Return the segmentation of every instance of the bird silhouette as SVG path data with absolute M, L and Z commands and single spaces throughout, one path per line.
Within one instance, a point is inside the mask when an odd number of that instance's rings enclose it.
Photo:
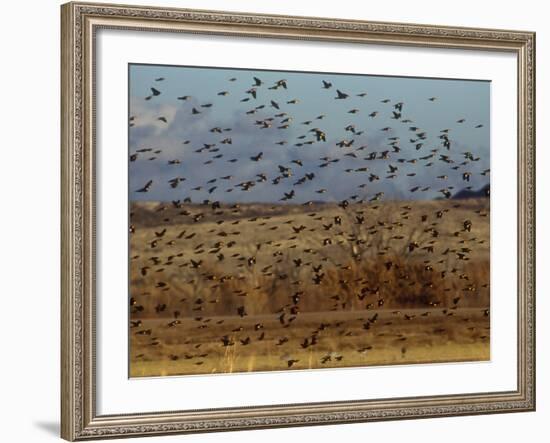
M 149 180 L 143 187 L 135 191 L 137 192 L 144 193 L 149 191 L 153 183 L 153 180 Z
M 346 99 L 350 96 L 349 95 L 337 89 L 337 96 L 334 98 L 339 99 Z

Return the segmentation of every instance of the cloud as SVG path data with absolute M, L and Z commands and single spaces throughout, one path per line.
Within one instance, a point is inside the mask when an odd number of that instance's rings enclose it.
M 133 122 L 133 129 L 147 129 L 150 136 L 157 136 L 163 132 L 166 128 L 166 123 L 158 119 L 163 116 L 168 121 L 173 121 L 178 109 L 176 106 L 168 104 L 161 104 L 153 103 L 147 106 L 143 104 L 143 99 L 132 98 L 130 105 L 131 112 L 130 115 L 134 117 Z

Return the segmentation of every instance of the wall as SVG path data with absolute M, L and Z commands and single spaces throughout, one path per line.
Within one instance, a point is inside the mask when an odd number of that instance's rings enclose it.
M 30 0 L 25 2 L 8 2 L 2 7 L 0 90 L 1 145 L 0 150 L 0 186 L 2 197 L 0 275 L 2 279 L 0 334 L 0 401 L 3 441 L 56 441 L 58 432 L 59 352 L 59 45 L 59 2 L 55 0 Z M 544 2 L 525 0 L 520 5 L 516 2 L 464 0 L 457 2 L 394 0 L 390 2 L 361 2 L 349 0 L 334 2 L 271 0 L 258 2 L 210 0 L 144 1 L 132 0 L 140 4 L 154 3 L 167 6 L 303 15 L 529 30 L 537 32 L 538 70 L 537 100 L 538 104 L 538 253 L 538 411 L 533 413 L 286 429 L 150 439 L 145 441 L 164 441 L 213 442 L 222 439 L 227 442 L 280 441 L 297 441 L 303 439 L 315 441 L 395 441 L 406 438 L 408 442 L 448 442 L 479 441 L 488 438 L 505 443 L 520 440 L 543 441 L 542 433 L 546 430 L 545 419 L 550 413 L 550 384 L 546 375 L 550 369 L 550 356 L 542 351 L 550 333 L 550 323 L 544 320 L 550 304 L 545 292 L 549 289 L 544 267 L 549 259 L 549 204 L 544 192 L 549 186 L 550 177 L 542 169 L 550 160 L 549 151 L 542 142 L 546 127 L 539 123 L 550 121 L 550 114 L 544 100 L 550 100 L 550 86 L 543 81 L 550 76 L 549 58 L 550 36 Z

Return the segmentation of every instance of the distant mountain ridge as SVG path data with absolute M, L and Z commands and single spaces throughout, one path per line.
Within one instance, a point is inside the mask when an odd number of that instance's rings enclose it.
M 455 199 L 467 199 L 471 198 L 490 197 L 490 186 L 491 185 L 487 184 L 477 191 L 473 190 L 463 189 L 457 192 L 452 198 Z

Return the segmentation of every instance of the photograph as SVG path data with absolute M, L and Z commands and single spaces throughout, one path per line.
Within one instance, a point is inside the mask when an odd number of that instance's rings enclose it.
M 389 76 L 336 72 L 314 72 L 130 63 L 128 69 L 128 225 L 129 377 L 139 377 L 256 372 L 485 361 L 491 360 L 490 291 L 491 80 Z

